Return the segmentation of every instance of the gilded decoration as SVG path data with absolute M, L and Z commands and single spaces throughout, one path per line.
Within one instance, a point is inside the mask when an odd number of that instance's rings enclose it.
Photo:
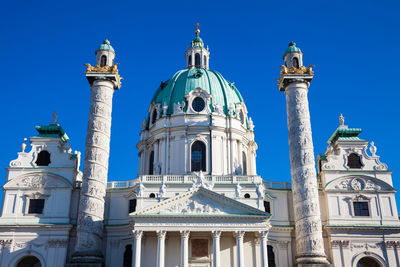
M 308 67 L 302 66 L 298 68 L 292 67 L 294 66 L 290 67 L 289 68 L 283 65 L 279 66 L 282 68 L 281 73 L 281 77 L 282 79 L 282 75 L 287 74 L 295 74 L 300 75 L 304 74 L 313 75 L 314 73 L 312 69 L 314 66 L 315 65 L 311 65 Z
M 117 65 L 119 65 L 119 63 L 117 63 L 111 66 L 108 65 L 102 66 L 97 65 L 93 66 L 90 64 L 85 64 L 86 68 L 87 66 L 86 73 L 95 72 L 103 72 L 114 73 L 116 74 L 119 81 L 123 79 L 123 78 L 119 76 L 118 71 Z

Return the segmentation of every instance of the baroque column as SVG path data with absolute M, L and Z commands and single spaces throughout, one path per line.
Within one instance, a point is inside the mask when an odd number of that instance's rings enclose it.
M 134 257 L 132 263 L 132 267 L 140 267 L 141 265 L 141 241 L 143 233 L 143 231 L 139 230 L 135 230 L 133 231 L 134 237 L 134 247 L 133 245 Z
M 243 240 L 245 232 L 243 231 L 237 231 L 235 232 L 237 251 L 237 261 L 238 267 L 244 267 L 244 253 Z
M 259 233 L 260 239 L 261 257 L 261 266 L 264 267 L 268 267 L 268 258 L 267 243 L 268 231 L 260 231 Z
M 295 223 L 296 241 L 296 263 L 300 266 L 311 266 L 314 264 L 328 264 L 324 249 L 319 203 L 318 188 L 311 129 L 310 117 L 307 93 L 313 74 L 311 67 L 305 68 L 302 64 L 302 52 L 296 47 L 294 43 L 290 43 L 284 55 L 285 62 L 285 66 L 282 66 L 281 75 L 279 82 L 279 90 L 285 92 L 287 107 L 287 119 L 289 142 L 291 175 Z
M 188 264 L 188 243 L 189 235 L 190 231 L 186 230 L 182 231 L 180 231 L 181 237 L 181 267 L 186 267 L 190 266 Z
M 213 267 L 220 267 L 220 241 L 221 231 L 219 230 L 217 230 L 212 232 L 213 240 Z
M 157 267 L 164 267 L 165 263 L 165 243 L 166 231 L 164 230 L 161 230 L 157 231 L 158 246 L 157 249 Z
M 86 76 L 91 86 L 91 97 L 89 117 L 87 130 L 82 187 L 80 193 L 79 211 L 77 225 L 77 236 L 75 249 L 70 266 L 102 266 L 104 260 L 102 253 L 102 246 L 104 210 L 104 199 L 106 192 L 111 126 L 112 99 L 114 91 L 120 88 L 120 77 L 118 74 L 117 66 L 113 64 L 115 53 L 108 40 L 105 40 L 96 52 L 97 60 L 95 67 L 87 64 Z

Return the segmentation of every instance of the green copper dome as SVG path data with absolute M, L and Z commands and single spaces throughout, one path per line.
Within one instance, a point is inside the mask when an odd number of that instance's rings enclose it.
M 296 47 L 296 43 L 292 41 L 292 42 L 289 43 L 289 46 L 286 50 L 283 56 L 284 58 L 286 54 L 292 52 L 297 52 L 302 53 L 300 49 L 301 48 Z
M 243 100 L 239 92 L 233 83 L 228 82 L 219 72 L 202 68 L 196 68 L 192 69 L 179 70 L 172 78 L 160 85 L 153 98 L 152 101 L 156 103 L 160 103 L 162 107 L 165 102 L 168 106 L 167 115 L 173 114 L 174 108 L 174 103 L 186 101 L 185 95 L 199 87 L 204 90 L 212 96 L 211 101 L 210 108 L 213 112 L 214 110 L 212 105 L 217 104 L 224 108 L 224 114 L 228 114 L 228 107 L 235 104 L 239 104 L 243 102 Z M 187 106 L 185 108 L 186 111 Z
M 107 50 L 111 51 L 115 53 L 115 52 L 113 48 L 110 44 L 110 41 L 107 39 L 103 41 L 103 42 L 96 51 L 96 52 L 98 51 Z
M 203 47 L 204 45 L 204 43 L 201 37 L 197 36 L 192 40 L 192 47 L 196 47 L 198 46 Z

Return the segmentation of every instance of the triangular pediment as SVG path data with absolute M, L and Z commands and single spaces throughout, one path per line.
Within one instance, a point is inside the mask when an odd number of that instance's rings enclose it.
M 172 216 L 181 215 L 185 216 L 189 215 L 196 216 L 196 215 L 203 216 L 260 216 L 269 217 L 270 214 L 240 202 L 207 189 L 202 187 L 194 189 L 172 198 L 163 201 L 155 205 L 133 213 L 134 216 L 158 215 L 163 216 Z

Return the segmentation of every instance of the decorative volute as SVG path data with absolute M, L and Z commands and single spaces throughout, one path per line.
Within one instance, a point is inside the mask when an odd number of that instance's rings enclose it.
M 106 65 L 111 66 L 113 65 L 114 60 L 115 56 L 115 52 L 113 48 L 110 44 L 110 41 L 107 39 L 106 38 L 96 51 L 95 53 L 96 55 L 96 65 L 102 67 Z
M 203 40 L 199 37 L 200 30 L 199 29 L 199 23 L 197 23 L 195 32 L 196 36 L 192 41 L 191 43 L 191 47 L 186 51 L 185 55 L 187 64 L 187 68 L 191 69 L 192 68 L 203 68 L 208 69 L 209 67 L 209 49 L 204 48 L 204 44 Z
M 291 68 L 289 67 L 294 67 L 298 69 L 302 66 L 303 66 L 303 60 L 302 62 L 303 54 L 300 49 L 301 48 L 296 47 L 296 43 L 292 41 L 292 42 L 289 43 L 289 47 L 286 50 L 283 57 L 285 64 L 286 67 Z

